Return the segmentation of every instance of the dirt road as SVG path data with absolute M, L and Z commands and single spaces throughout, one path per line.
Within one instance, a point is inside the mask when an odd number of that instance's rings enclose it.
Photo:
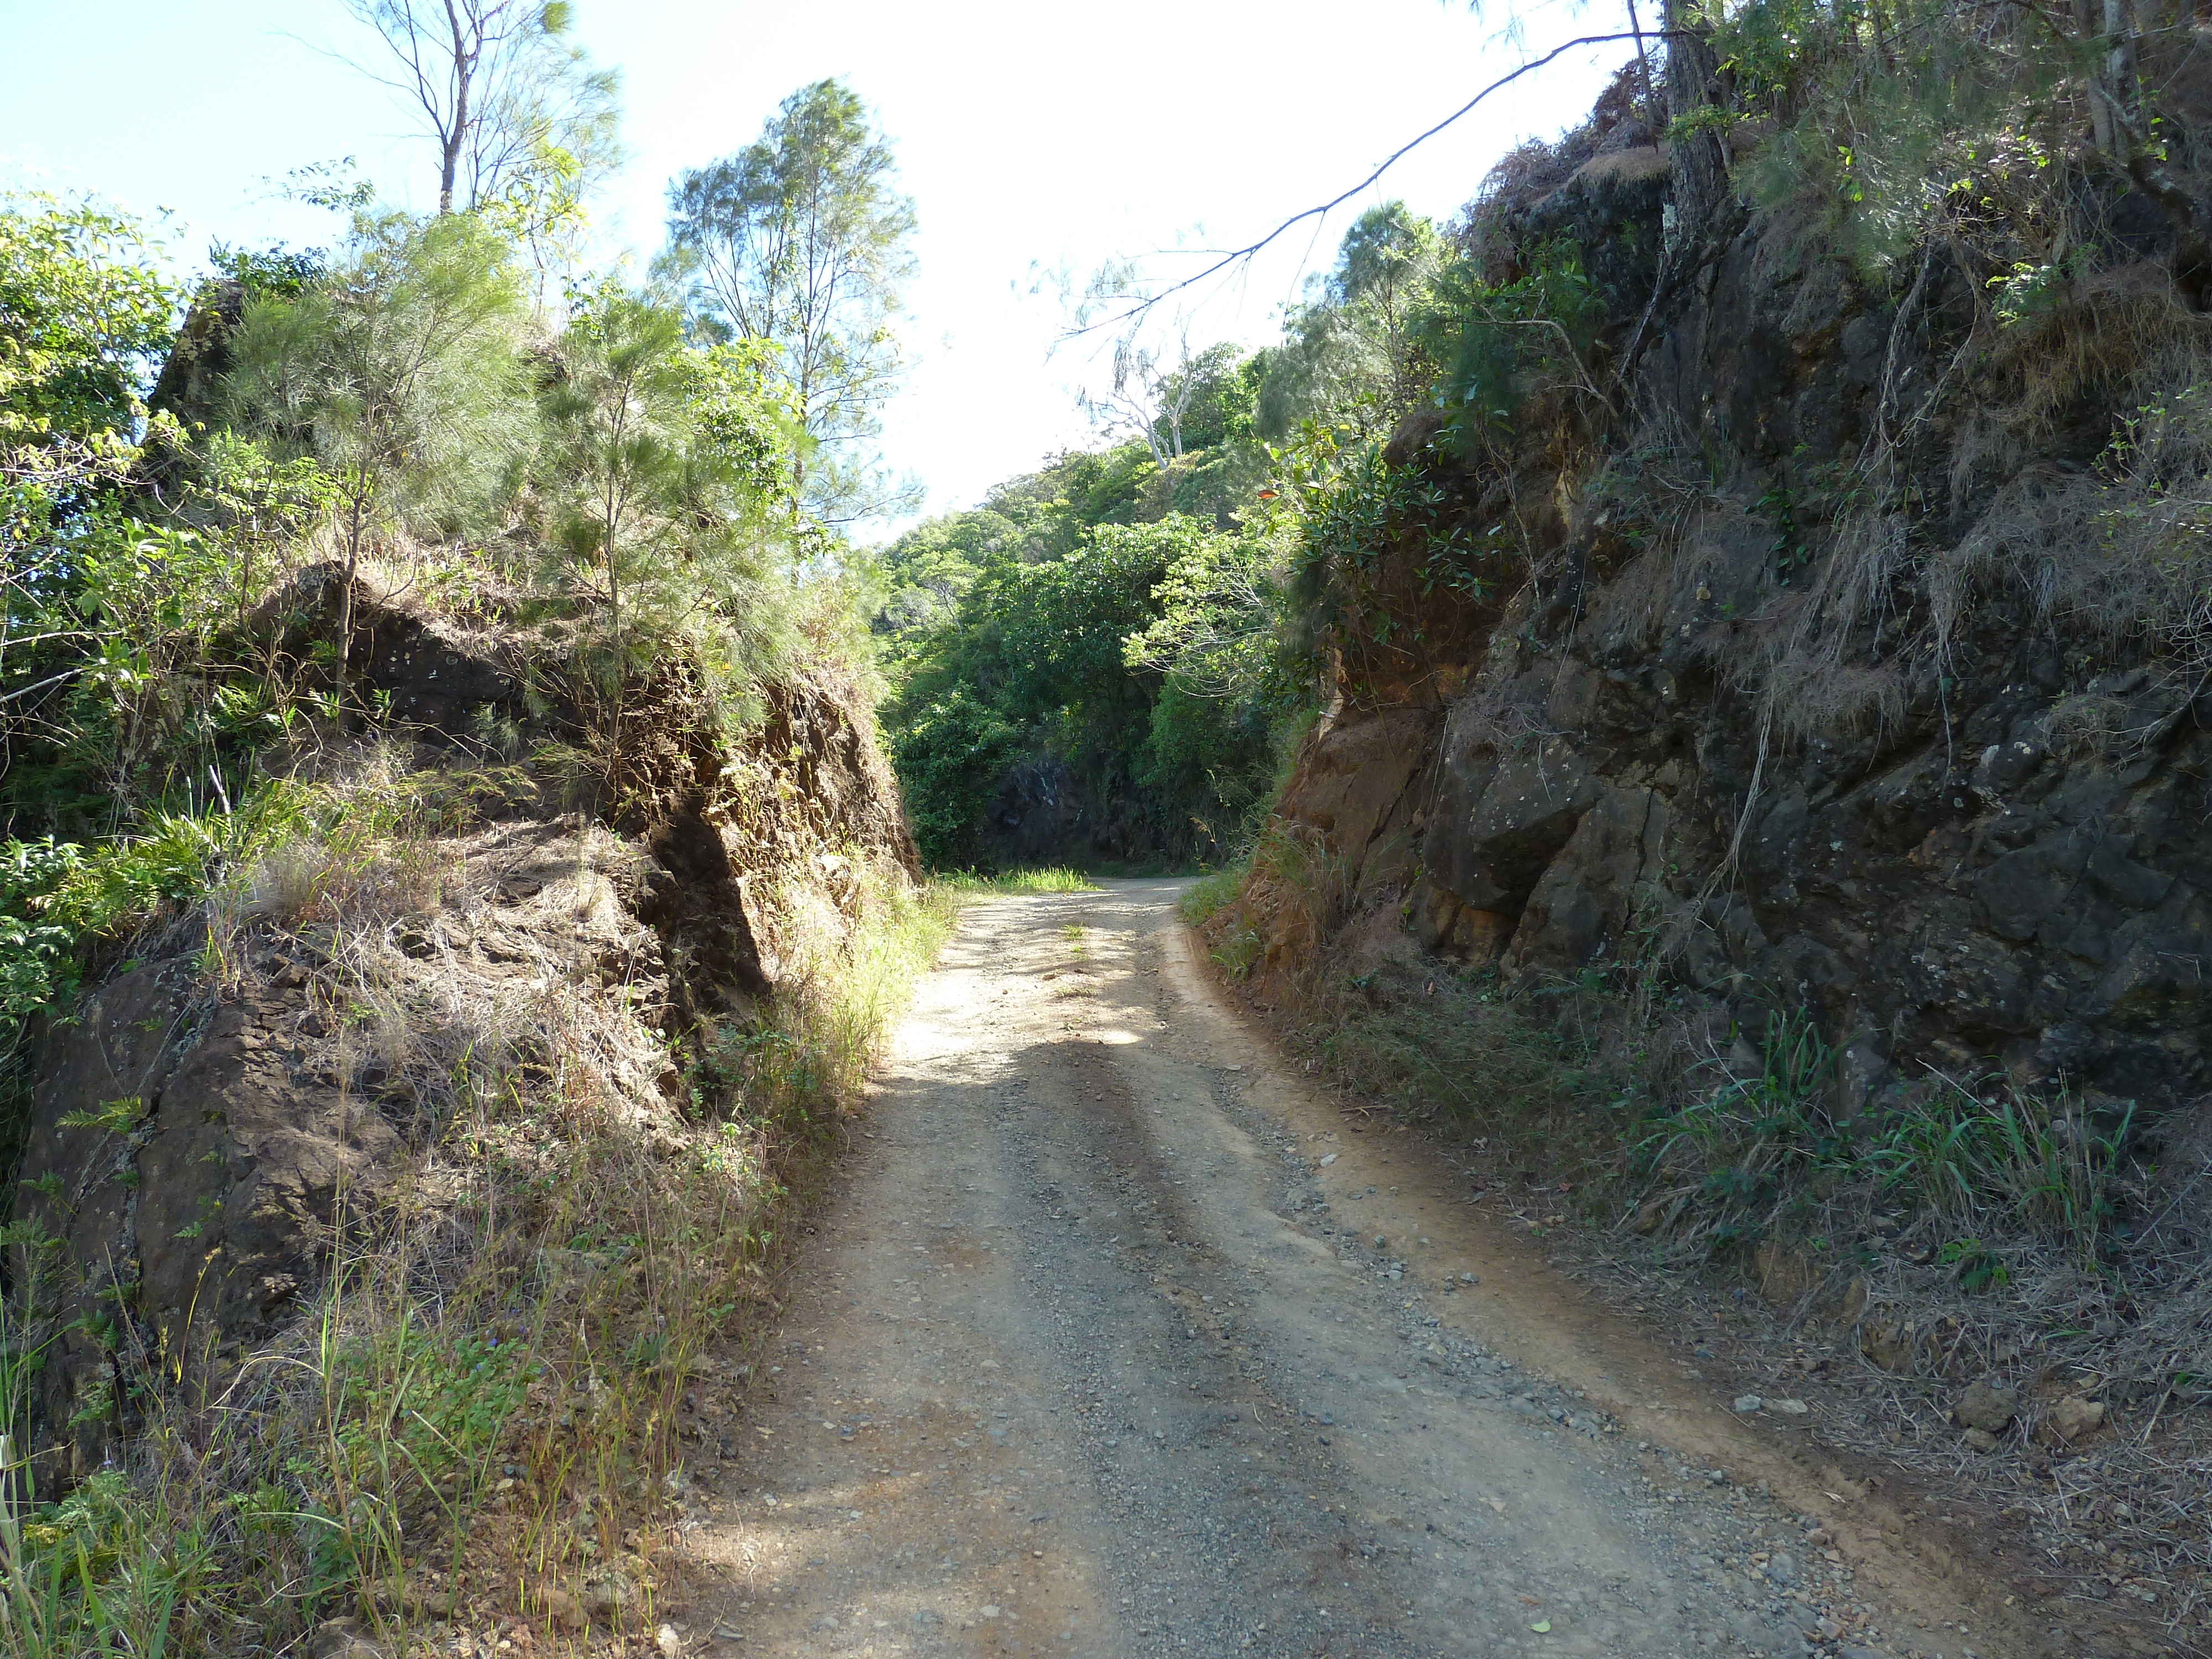
M 1356 1133 L 1332 1101 L 1288 1073 L 1211 991 L 1172 909 L 1177 883 L 1124 882 L 1090 894 L 997 899 L 971 908 L 901 1032 L 846 1181 L 805 1255 L 781 1346 L 744 1422 L 744 1455 L 702 1470 L 686 1541 L 709 1587 L 676 1616 L 686 1650 L 737 1656 L 1416 1656 L 1968 1655 L 2008 1659 L 2043 1644 L 1984 1626 L 1896 1544 L 1844 1477 L 1742 1425 L 1674 1364 L 1571 1302 L 1575 1293 L 1474 1218 L 1434 1156 L 1382 1132 Z

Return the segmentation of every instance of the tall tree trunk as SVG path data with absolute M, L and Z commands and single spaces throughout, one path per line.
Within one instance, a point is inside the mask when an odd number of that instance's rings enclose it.
M 2115 158 L 2121 154 L 2116 137 L 2112 110 L 2106 99 L 2101 76 L 2093 70 L 2088 93 L 2089 115 L 2094 145 L 2099 154 Z M 2098 37 L 2100 0 L 2076 0 L 2074 9 L 2078 36 L 2087 45 L 2093 45 Z
M 1651 295 L 1614 369 L 1616 385 L 1626 388 L 1651 336 L 1651 325 L 1662 301 L 1698 264 L 1698 251 L 1727 196 L 1729 185 L 1726 153 L 1716 125 L 1688 118 L 1717 106 L 1717 59 L 1708 33 L 1701 25 L 1691 0 L 1664 0 L 1662 20 L 1667 40 L 1666 93 L 1669 121 L 1683 123 L 1673 138 L 1670 156 L 1670 188 L 1658 276 Z
M 469 95 L 473 64 L 468 49 L 462 11 L 453 0 L 447 0 L 446 8 L 452 33 L 455 100 L 448 129 L 443 137 L 439 212 L 441 216 L 451 214 L 457 181 L 459 160 L 470 126 Z
M 2106 94 L 2119 118 L 2115 124 L 2123 131 L 2139 118 L 2139 82 L 2136 67 L 2136 35 L 2133 0 L 2102 0 L 2105 44 L 2104 76 Z
M 794 591 L 802 584 L 802 556 L 796 533 L 804 522 L 803 493 L 805 486 L 806 467 L 804 446 L 813 434 L 816 415 L 812 404 L 813 366 L 816 343 L 810 330 L 804 328 L 799 346 L 800 368 L 796 388 L 798 430 L 793 449 L 791 517 L 794 534 L 791 580 Z
M 1655 151 L 1662 147 L 1660 115 L 1655 100 L 1649 52 L 1645 42 L 1635 0 L 1628 0 L 1628 13 L 1635 41 L 1641 76 L 1644 118 L 1650 143 Z
M 627 436 L 633 386 L 626 380 L 617 383 L 614 415 L 611 425 L 612 441 L 607 447 L 606 474 L 602 494 L 602 553 L 609 581 L 611 634 L 613 653 L 612 711 L 609 732 L 609 776 L 614 777 L 620 764 L 627 662 L 623 629 L 618 562 L 618 535 L 626 508 L 628 490 L 622 480 L 620 469 Z

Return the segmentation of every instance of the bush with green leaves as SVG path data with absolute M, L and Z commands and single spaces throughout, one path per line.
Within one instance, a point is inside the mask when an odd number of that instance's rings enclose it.
M 36 510 L 66 509 L 70 496 L 65 481 L 40 476 L 40 467 L 61 465 L 63 447 L 129 447 L 145 413 L 141 394 L 154 363 L 171 339 L 179 296 L 137 221 L 90 204 L 40 194 L 0 196 L 0 453 L 9 469 L 5 520 L 18 534 Z
M 0 844 L 0 1029 L 12 1032 L 74 985 L 78 932 L 48 913 L 54 894 L 84 867 L 83 848 L 47 837 L 31 842 L 14 841 Z
M 891 757 L 900 780 L 910 826 L 923 859 L 933 867 L 957 868 L 980 860 L 985 814 L 1002 779 L 1024 754 L 1028 734 L 961 685 L 953 685 L 931 702 L 905 704 L 894 723 Z
M 998 540 L 1016 553 L 960 573 L 957 602 L 907 647 L 901 684 L 884 712 L 896 763 L 926 857 L 958 866 L 988 856 L 988 808 L 1016 768 L 1027 763 L 1057 766 L 1092 805 L 1115 800 L 1142 818 L 1158 848 L 1218 854 L 1231 841 L 1274 769 L 1274 725 L 1293 694 L 1273 674 L 1269 619 L 1250 604 L 1267 582 L 1253 572 L 1268 556 L 1201 520 L 1173 514 L 1154 522 L 1090 526 L 1058 556 L 1024 559 L 1019 554 L 1053 543 L 1051 531 Z

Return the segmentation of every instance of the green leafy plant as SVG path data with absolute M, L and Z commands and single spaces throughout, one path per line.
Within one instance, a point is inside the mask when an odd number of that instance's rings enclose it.
M 1969 1291 L 1984 1291 L 2003 1287 L 2010 1279 L 2010 1270 L 2004 1261 L 1978 1237 L 1947 1242 L 1937 1254 L 1940 1262 L 1954 1268 L 1960 1287 Z
M 143 1100 L 137 1096 L 104 1102 L 97 1109 L 73 1110 L 61 1115 L 55 1120 L 61 1127 L 96 1128 L 109 1133 L 128 1133 L 143 1118 L 145 1109 Z

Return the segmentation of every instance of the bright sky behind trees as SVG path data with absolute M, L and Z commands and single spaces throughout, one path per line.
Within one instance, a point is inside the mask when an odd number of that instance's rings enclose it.
M 726 0 L 579 0 L 576 39 L 623 73 L 627 167 L 597 207 L 608 252 L 629 252 L 637 270 L 660 245 L 668 179 L 750 143 L 780 100 L 804 82 L 838 76 L 869 102 L 896 149 L 921 221 L 906 333 L 914 369 L 885 415 L 886 459 L 923 479 L 933 512 L 965 505 L 1054 449 L 1089 441 L 1075 390 L 1105 379 L 1104 340 L 1054 349 L 1066 310 L 1043 275 L 1063 270 L 1078 283 L 1105 258 L 1162 252 L 1151 267 L 1164 276 L 1191 267 L 1176 247 L 1239 246 L 1340 191 L 1522 58 L 1462 5 L 1432 0 L 1127 0 L 1109 8 L 1010 0 L 818 0 L 798 5 L 732 4 Z M 434 206 L 435 161 L 389 93 L 333 54 L 374 63 L 377 47 L 333 0 L 0 0 L 0 185 L 96 192 L 137 211 L 173 210 L 167 242 L 182 267 L 198 268 L 211 237 L 241 245 L 331 243 L 334 218 L 278 198 L 275 183 L 291 169 L 351 154 L 393 202 Z M 1460 206 L 1501 151 L 1526 135 L 1551 137 L 1585 112 L 1618 49 L 1602 48 L 1603 64 L 1567 58 L 1518 83 L 1412 155 L 1319 229 L 1296 231 L 1243 274 L 1190 295 L 1192 347 L 1224 337 L 1259 343 L 1363 207 L 1391 195 L 1440 218 Z M 1532 47 L 1580 32 L 1556 7 L 1529 14 Z

